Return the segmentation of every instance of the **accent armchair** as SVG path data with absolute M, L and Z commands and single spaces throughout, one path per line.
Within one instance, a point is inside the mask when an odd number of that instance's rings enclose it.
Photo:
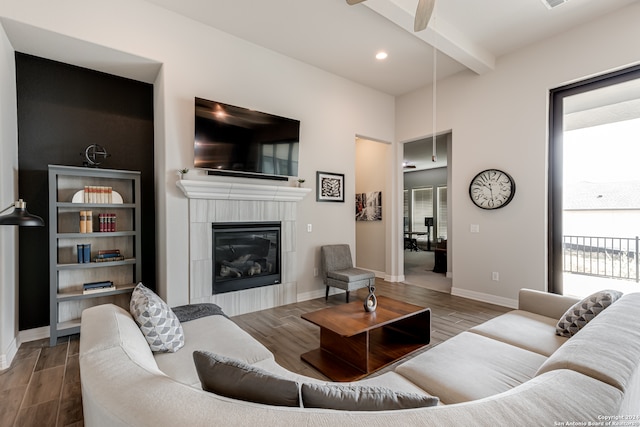
M 346 244 L 338 244 L 334 245 L 326 245 L 321 247 L 321 263 L 323 279 L 326 286 L 326 294 L 325 299 L 328 299 L 329 291 L 330 286 L 342 289 L 346 291 L 346 302 L 349 302 L 349 291 L 361 288 L 375 285 L 375 274 L 371 271 L 355 268 L 353 266 L 350 247 Z

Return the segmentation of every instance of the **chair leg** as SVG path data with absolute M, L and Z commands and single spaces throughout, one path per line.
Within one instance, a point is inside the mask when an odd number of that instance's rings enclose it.
M 346 302 L 349 303 L 349 291 L 346 291 Z
M 326 290 L 325 301 L 327 301 L 328 300 L 329 290 L 330 287 L 328 286 L 326 286 Z

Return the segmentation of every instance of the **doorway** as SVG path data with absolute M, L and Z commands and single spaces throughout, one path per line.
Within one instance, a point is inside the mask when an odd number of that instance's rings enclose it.
M 436 137 L 436 162 L 432 161 L 433 138 L 429 137 L 409 142 L 403 144 L 403 226 L 404 239 L 403 252 L 404 282 L 409 284 L 449 293 L 451 289 L 449 250 L 450 230 L 449 225 L 451 216 L 447 196 L 450 178 L 449 160 L 451 134 L 447 133 Z
M 549 241 L 550 265 L 549 287 L 552 292 L 583 297 L 603 289 L 617 289 L 625 293 L 640 291 L 639 247 L 640 243 L 640 171 L 636 163 L 640 155 L 640 67 L 635 67 L 551 91 L 550 180 Z

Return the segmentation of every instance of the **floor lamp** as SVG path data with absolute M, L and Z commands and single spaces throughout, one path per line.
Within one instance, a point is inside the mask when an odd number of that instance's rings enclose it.
M 7 215 L 0 216 L 0 225 L 34 226 L 44 226 L 44 220 L 40 217 L 35 215 L 29 214 L 26 208 L 26 203 L 21 198 L 0 212 L 1 214 L 13 207 L 14 211 Z

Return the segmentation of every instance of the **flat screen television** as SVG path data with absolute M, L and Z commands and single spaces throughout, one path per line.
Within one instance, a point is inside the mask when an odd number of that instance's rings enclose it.
M 194 166 L 214 173 L 277 179 L 286 179 L 290 176 L 298 176 L 299 132 L 300 124 L 298 120 L 278 116 L 218 102 L 195 98 L 195 123 Z

